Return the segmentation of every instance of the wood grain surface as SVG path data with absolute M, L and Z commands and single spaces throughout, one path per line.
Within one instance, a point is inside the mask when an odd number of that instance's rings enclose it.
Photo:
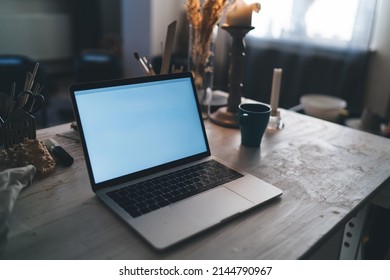
M 363 132 L 289 111 L 282 111 L 285 128 L 279 131 L 267 131 L 259 149 L 241 147 L 239 130 L 220 127 L 206 121 L 206 128 L 212 152 L 216 156 L 278 187 L 284 191 L 281 197 L 194 237 L 166 251 L 158 252 L 152 248 L 99 201 L 91 190 L 80 143 L 67 137 L 78 136 L 70 130 L 70 123 L 38 131 L 38 138 L 42 140 L 51 137 L 61 144 L 76 160 L 70 168 L 57 167 L 56 172 L 44 178 L 35 178 L 33 184 L 22 191 L 17 201 L 12 217 L 6 252 L 2 259 L 292 259 L 305 258 L 339 229 L 382 188 L 390 186 L 390 140 Z M 103 132 L 96 130 L 96 136 Z

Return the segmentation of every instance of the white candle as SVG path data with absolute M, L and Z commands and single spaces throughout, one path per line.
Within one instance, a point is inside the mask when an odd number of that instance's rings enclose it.
M 236 0 L 231 6 L 228 10 L 226 16 L 226 23 L 231 26 L 251 26 L 251 21 L 252 15 L 252 11 L 259 12 L 261 7 L 259 3 L 254 3 L 250 5 L 246 4 L 243 0 Z
M 280 89 L 281 79 L 282 73 L 282 69 L 278 68 L 275 68 L 273 74 L 272 88 L 271 95 L 271 99 L 270 103 L 272 111 L 275 112 L 276 112 L 278 108 Z

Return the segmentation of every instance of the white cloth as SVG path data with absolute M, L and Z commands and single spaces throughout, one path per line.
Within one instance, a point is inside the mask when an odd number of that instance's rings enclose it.
M 32 182 L 36 172 L 36 168 L 32 165 L 28 165 L 24 167 L 8 169 L 0 172 L 0 256 L 4 249 L 8 230 L 8 226 L 7 222 L 8 218 L 12 211 L 16 200 L 21 190 Z

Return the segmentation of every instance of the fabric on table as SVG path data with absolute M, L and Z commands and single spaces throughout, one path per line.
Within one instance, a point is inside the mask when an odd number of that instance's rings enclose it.
M 8 231 L 8 226 L 7 222 L 10 215 L 13 209 L 17 198 L 21 190 L 25 187 L 31 183 L 36 173 L 36 168 L 32 165 L 28 165 L 24 167 L 14 168 L 8 169 L 0 172 L 0 256 L 4 250 L 5 245 Z

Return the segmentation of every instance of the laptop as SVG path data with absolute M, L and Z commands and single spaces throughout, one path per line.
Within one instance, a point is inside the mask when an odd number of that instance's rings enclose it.
M 281 190 L 243 171 L 233 168 L 226 163 L 211 155 L 210 149 L 191 73 L 172 74 L 71 85 L 70 92 L 92 190 L 102 201 L 156 249 L 164 249 L 279 196 L 283 194 Z

